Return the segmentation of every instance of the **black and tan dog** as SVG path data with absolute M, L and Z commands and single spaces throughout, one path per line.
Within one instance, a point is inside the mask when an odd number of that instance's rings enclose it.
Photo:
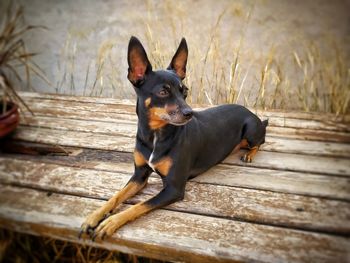
M 153 71 L 144 49 L 138 38 L 132 37 L 129 42 L 128 53 L 128 78 L 133 85 L 137 96 L 137 103 L 136 110 L 138 117 L 138 126 L 134 156 L 135 173 L 125 187 L 101 207 L 87 217 L 81 228 L 81 234 L 86 233 L 93 237 L 101 238 L 112 235 L 116 230 L 128 222 L 154 209 L 163 207 L 183 198 L 187 180 L 200 174 L 220 162 L 233 151 L 246 146 L 251 150 L 241 158 L 243 162 L 251 162 L 260 145 L 264 143 L 267 121 L 262 122 L 259 118 L 244 107 L 239 105 L 224 105 L 198 112 L 193 111 L 185 101 L 187 94 L 187 88 L 182 81 L 185 77 L 188 52 L 186 41 L 182 40 L 167 70 Z M 161 176 L 164 187 L 158 194 L 148 200 L 135 205 L 119 213 L 110 215 L 117 206 L 140 191 L 147 183 L 148 178 L 153 171 Z

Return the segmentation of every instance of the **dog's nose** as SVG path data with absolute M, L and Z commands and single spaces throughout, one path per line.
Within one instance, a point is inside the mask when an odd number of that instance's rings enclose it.
M 191 108 L 184 108 L 183 110 L 182 108 L 182 113 L 186 119 L 190 119 L 193 115 L 193 112 Z

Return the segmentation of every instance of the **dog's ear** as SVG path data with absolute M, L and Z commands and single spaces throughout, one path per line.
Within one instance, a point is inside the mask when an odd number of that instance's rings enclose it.
M 182 39 L 176 52 L 170 64 L 167 69 L 170 70 L 174 70 L 177 75 L 182 79 L 184 79 L 186 74 L 186 68 L 188 53 L 188 49 L 187 44 L 185 38 L 182 38 Z
M 129 65 L 128 72 L 128 78 L 131 83 L 136 87 L 140 86 L 143 82 L 145 78 L 146 74 L 147 74 L 152 71 L 152 67 L 149 61 L 146 53 L 144 48 L 141 43 L 136 37 L 132 36 L 130 39 L 128 47 L 128 67 Z

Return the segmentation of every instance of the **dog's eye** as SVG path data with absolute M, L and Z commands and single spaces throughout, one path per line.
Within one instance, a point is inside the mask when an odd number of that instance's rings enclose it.
M 167 97 L 169 95 L 169 91 L 166 89 L 162 89 L 158 92 L 158 96 L 161 97 Z
M 164 85 L 162 89 L 159 91 L 157 95 L 160 97 L 165 97 L 169 96 L 170 92 L 170 86 L 168 85 Z

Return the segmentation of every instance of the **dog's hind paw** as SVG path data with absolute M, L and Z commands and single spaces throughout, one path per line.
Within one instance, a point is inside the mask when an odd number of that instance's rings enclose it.
M 246 155 L 241 156 L 240 160 L 241 158 L 241 162 L 242 161 L 246 163 L 251 163 L 252 161 L 252 159 L 250 155 L 248 154 L 244 154 Z

